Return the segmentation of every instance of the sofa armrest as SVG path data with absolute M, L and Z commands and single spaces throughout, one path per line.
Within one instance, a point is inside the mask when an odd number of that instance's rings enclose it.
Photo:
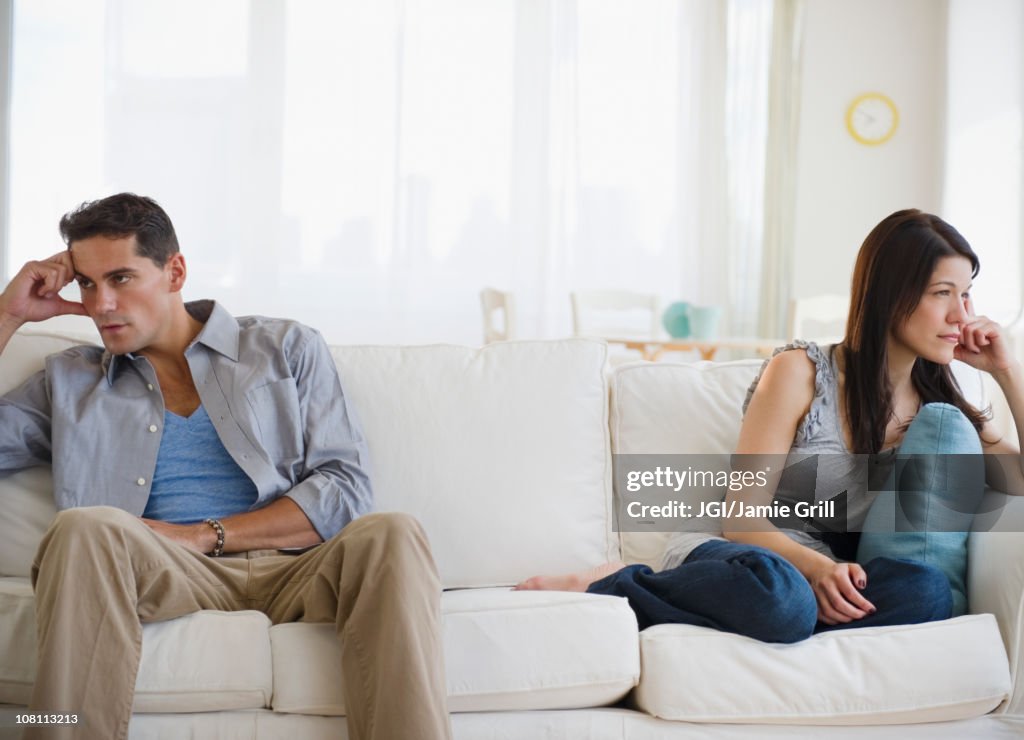
M 968 539 L 968 600 L 970 613 L 990 613 L 995 615 L 1009 660 L 1012 688 L 1009 698 L 997 711 L 1024 715 L 1024 676 L 1020 675 L 1024 667 L 1024 496 L 1009 496 L 993 491 L 988 491 L 976 520 L 975 529 Z

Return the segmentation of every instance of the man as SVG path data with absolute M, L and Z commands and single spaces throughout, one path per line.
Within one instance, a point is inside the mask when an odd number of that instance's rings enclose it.
M 353 738 L 450 738 L 439 632 L 439 581 L 424 534 L 412 517 L 400 514 L 365 514 L 372 506 L 365 441 L 347 403 L 328 349 L 318 333 L 295 322 L 254 317 L 234 318 L 213 301 L 183 302 L 186 266 L 168 215 L 150 198 L 123 193 L 84 205 L 60 220 L 67 251 L 23 267 L 0 296 L 0 352 L 20 325 L 64 314 L 85 314 L 94 320 L 105 347 L 77 347 L 47 358 L 45 369 L 0 400 L 0 471 L 51 463 L 59 513 L 40 546 L 32 571 L 36 597 L 39 662 L 31 712 L 81 714 L 79 725 L 59 730 L 74 738 L 126 738 L 140 653 L 142 623 L 170 619 L 203 609 L 264 611 L 274 623 L 302 620 L 334 622 L 344 646 L 342 666 L 349 733 Z M 57 293 L 74 279 L 81 288 L 81 304 L 64 300 Z M 25 737 L 55 737 L 54 729 L 35 728 Z M 254 551 L 310 548 L 298 556 Z

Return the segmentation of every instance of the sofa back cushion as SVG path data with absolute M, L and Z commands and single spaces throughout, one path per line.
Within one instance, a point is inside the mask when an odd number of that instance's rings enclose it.
M 0 520 L 0 576 L 28 576 L 38 543 L 55 514 L 52 477 L 49 467 L 37 467 L 10 474 L 0 474 L 0 501 L 4 513 Z M 83 343 L 82 338 L 54 333 L 28 333 L 19 332 L 12 337 L 0 358 L 0 395 L 7 393 L 43 367 L 46 356 Z
M 663 363 L 636 363 L 615 368 L 611 378 L 611 442 L 613 455 L 729 454 L 734 451 L 740 426 L 742 404 L 749 386 L 763 363 L 759 359 L 724 363 L 702 362 L 689 364 Z M 623 559 L 629 563 L 645 563 L 657 569 L 671 532 L 620 532 Z
M 332 348 L 347 395 L 361 420 L 369 447 L 377 509 L 411 512 L 425 526 L 445 587 L 506 585 L 538 573 L 578 570 L 618 556 L 617 539 L 611 534 L 611 487 L 604 343 L 589 340 L 500 342 L 479 349 L 444 345 L 415 347 L 365 346 Z

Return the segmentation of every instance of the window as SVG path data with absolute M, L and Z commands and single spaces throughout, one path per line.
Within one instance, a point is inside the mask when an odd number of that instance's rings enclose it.
M 757 313 L 756 258 L 759 251 L 770 0 L 733 0 L 729 3 L 475 0 L 409 0 L 390 2 L 287 0 L 246 1 L 17 0 L 15 6 L 7 271 L 61 249 L 55 222 L 81 201 L 124 190 L 155 196 L 173 218 L 190 268 L 186 298 L 217 297 L 234 313 L 284 314 L 318 326 L 332 342 L 481 342 L 479 290 L 487 284 L 515 292 L 522 336 L 553 337 L 570 333 L 569 292 L 576 289 L 615 288 L 656 292 L 664 299 L 734 305 L 733 325 L 741 326 Z

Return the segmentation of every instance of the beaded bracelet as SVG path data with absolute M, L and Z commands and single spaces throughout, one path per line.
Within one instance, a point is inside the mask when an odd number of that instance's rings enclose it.
M 225 536 L 225 531 L 223 526 L 219 520 L 208 518 L 203 521 L 215 530 L 217 537 L 215 548 L 208 554 L 214 557 L 218 557 L 222 555 L 224 546 Z

